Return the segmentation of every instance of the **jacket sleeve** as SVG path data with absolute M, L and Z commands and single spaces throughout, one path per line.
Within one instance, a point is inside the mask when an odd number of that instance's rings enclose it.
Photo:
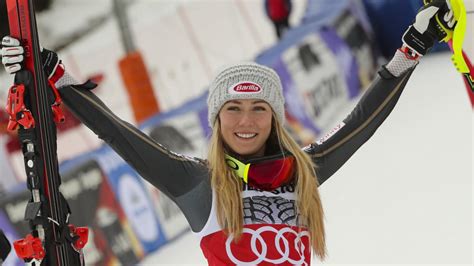
M 394 76 L 383 66 L 372 83 L 353 110 L 343 121 L 325 136 L 316 142 L 304 148 L 304 149 L 311 157 L 316 165 L 316 171 L 319 183 L 322 184 L 330 177 L 371 137 L 392 111 L 398 100 L 414 69 L 414 67 L 410 69 L 398 77 Z
M 130 124 L 120 119 L 109 110 L 99 98 L 83 85 L 61 87 L 59 91 L 64 102 L 79 119 L 109 145 L 144 178 L 178 204 L 190 223 L 192 228 L 198 230 L 201 225 L 203 226 L 210 213 L 212 192 L 208 180 L 208 171 L 205 161 L 177 154 L 167 149 Z

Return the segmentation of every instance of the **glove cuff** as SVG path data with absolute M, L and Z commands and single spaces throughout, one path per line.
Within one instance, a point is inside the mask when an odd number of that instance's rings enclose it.
M 75 85 L 79 84 L 68 72 L 64 72 L 64 74 L 55 84 L 58 89 L 59 89 L 62 87 L 71 85 Z
M 398 77 L 406 71 L 411 68 L 417 65 L 418 63 L 417 59 L 412 59 L 408 57 L 407 57 L 406 53 L 399 49 L 398 49 L 395 54 L 393 58 L 390 61 L 385 67 L 390 73 L 396 77 Z

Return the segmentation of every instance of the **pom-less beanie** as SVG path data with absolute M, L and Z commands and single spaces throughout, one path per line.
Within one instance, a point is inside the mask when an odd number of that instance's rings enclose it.
M 222 106 L 229 100 L 242 99 L 259 99 L 263 100 L 269 104 L 275 113 L 277 118 L 281 124 L 284 124 L 285 117 L 284 104 L 284 100 L 280 78 L 274 70 L 265 66 L 254 63 L 241 63 L 227 67 L 218 73 L 210 85 L 208 99 L 208 123 L 212 127 Z

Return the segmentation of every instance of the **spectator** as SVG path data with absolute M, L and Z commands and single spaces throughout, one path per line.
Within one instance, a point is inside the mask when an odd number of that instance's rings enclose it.
M 277 37 L 280 39 L 290 27 L 289 22 L 289 18 L 291 11 L 292 7 L 291 0 L 265 0 L 265 9 L 267 15 L 274 25 Z

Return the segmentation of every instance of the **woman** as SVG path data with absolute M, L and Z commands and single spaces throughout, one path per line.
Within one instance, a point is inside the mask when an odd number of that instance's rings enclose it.
M 209 109 L 208 120 L 213 130 L 207 160 L 187 157 L 168 150 L 129 124 L 118 118 L 89 90 L 95 86 L 90 83 L 78 85 L 66 72 L 56 83 L 63 100 L 83 122 L 112 147 L 149 182 L 170 197 L 182 210 L 192 229 L 201 240 L 200 245 L 210 265 L 227 265 L 310 264 L 311 250 L 322 260 L 326 255 L 323 210 L 317 187 L 338 170 L 364 142 L 368 140 L 393 109 L 420 57 L 428 51 L 436 39 L 442 39 L 449 34 L 454 26 L 454 18 L 444 0 L 434 1 L 419 12 L 414 24 L 408 28 L 403 37 L 404 44 L 389 63 L 381 69 L 370 87 L 350 115 L 326 136 L 301 150 L 284 128 L 284 101 L 280 79 L 274 71 L 264 66 L 252 63 L 237 64 L 227 67 L 216 76 L 210 86 L 208 102 Z M 13 73 L 21 69 L 22 49 L 17 40 L 4 37 L 2 53 L 4 65 L 8 72 Z M 57 70 L 64 68 L 54 52 L 43 50 L 45 70 L 50 77 L 58 77 Z

